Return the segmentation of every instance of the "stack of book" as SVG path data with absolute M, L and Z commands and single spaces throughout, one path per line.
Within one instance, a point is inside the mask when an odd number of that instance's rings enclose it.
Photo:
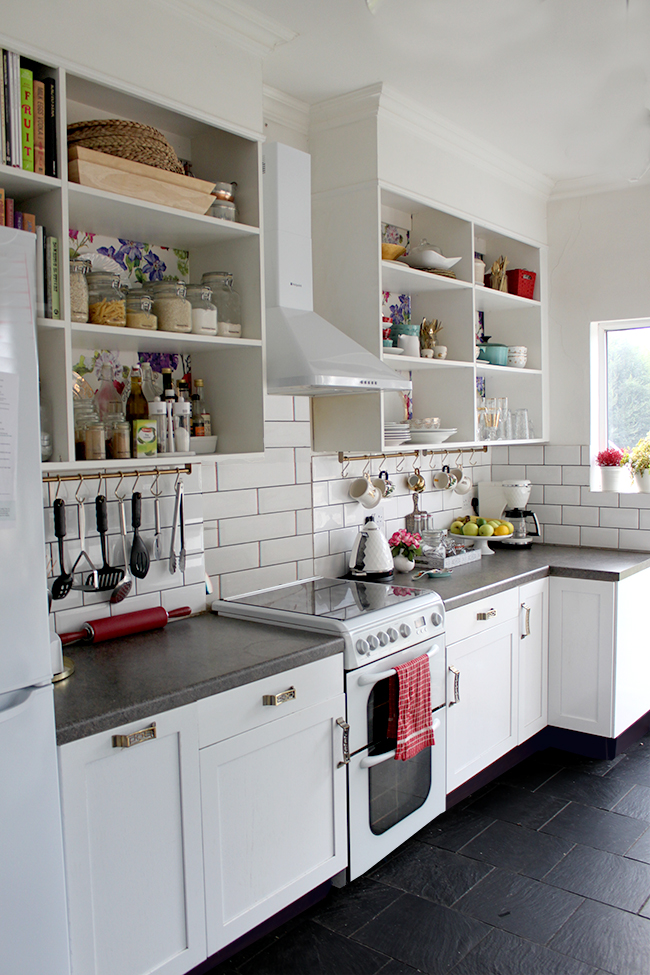
M 0 87 L 0 164 L 54 177 L 58 177 L 56 126 L 56 81 L 47 74 L 50 69 L 43 65 L 20 56 L 14 52 L 2 49 L 2 83 Z

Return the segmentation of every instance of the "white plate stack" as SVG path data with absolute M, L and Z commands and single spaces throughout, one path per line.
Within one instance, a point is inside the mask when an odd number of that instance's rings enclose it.
M 410 440 L 410 428 L 408 422 L 401 423 L 395 422 L 386 422 L 384 428 L 384 441 L 387 446 L 392 445 L 397 445 Z

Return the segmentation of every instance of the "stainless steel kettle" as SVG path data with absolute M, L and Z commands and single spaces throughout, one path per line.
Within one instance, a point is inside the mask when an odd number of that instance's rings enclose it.
M 368 516 L 359 531 L 351 552 L 349 564 L 351 576 L 373 579 L 378 579 L 390 576 L 393 572 L 393 560 L 389 544 L 383 533 L 376 524 L 373 517 Z

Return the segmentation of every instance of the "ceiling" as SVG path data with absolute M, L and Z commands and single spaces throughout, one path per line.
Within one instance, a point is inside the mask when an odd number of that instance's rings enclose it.
M 278 45 L 264 59 L 264 83 L 310 104 L 379 82 L 454 122 L 556 182 L 588 180 L 599 184 L 650 181 L 650 0 L 462 0 L 370 0 L 376 12 L 369 11 L 366 0 L 245 0 L 245 7 L 297 34 L 292 40 Z

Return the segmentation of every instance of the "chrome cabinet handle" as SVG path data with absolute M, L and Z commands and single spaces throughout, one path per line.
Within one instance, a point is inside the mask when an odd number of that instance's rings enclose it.
M 336 719 L 336 724 L 343 730 L 342 743 L 342 749 L 343 759 L 337 763 L 337 769 L 349 764 L 350 760 L 349 741 L 349 731 L 350 727 L 343 717 Z
M 456 668 L 450 665 L 448 668 L 450 672 L 454 674 L 454 700 L 449 703 L 449 707 L 460 702 L 460 671 Z
M 112 747 L 127 748 L 143 742 L 155 739 L 157 736 L 156 727 L 156 723 L 152 722 L 150 726 L 146 728 L 128 735 L 112 735 Z
M 263 706 L 277 706 L 292 700 L 296 700 L 297 694 L 295 687 L 291 686 L 286 690 L 277 694 L 267 695 L 263 695 L 262 702 Z
M 477 620 L 482 621 L 487 620 L 493 618 L 497 616 L 497 609 L 491 608 L 485 612 L 480 612 L 476 614 Z
M 531 608 L 526 604 L 522 602 L 521 607 L 525 612 L 525 621 L 524 625 L 525 631 L 521 635 L 522 639 L 528 636 L 530 636 L 531 632 L 530 627 L 530 618 Z

